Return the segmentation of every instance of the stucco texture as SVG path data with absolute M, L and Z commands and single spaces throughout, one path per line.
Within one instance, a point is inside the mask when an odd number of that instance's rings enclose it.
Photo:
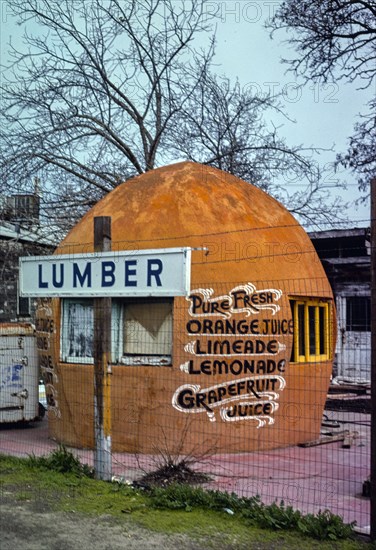
M 255 402 L 255 396 L 242 397 L 243 391 L 238 384 L 234 390 L 236 397 L 226 394 L 230 404 L 219 403 L 214 390 L 202 410 L 181 410 L 176 406 L 178 389 L 195 384 L 197 392 L 220 386 L 227 388 L 243 379 L 253 379 L 247 372 L 220 372 L 211 366 L 201 367 L 203 359 L 187 350 L 187 344 L 198 339 L 187 332 L 187 324 L 192 318 L 189 312 L 191 302 L 183 297 L 174 299 L 173 366 L 163 367 L 112 365 L 111 386 L 111 430 L 113 451 L 155 453 L 165 448 L 175 453 L 212 452 L 239 452 L 275 448 L 313 439 L 319 435 L 322 414 L 331 372 L 331 360 L 306 363 L 290 363 L 293 340 L 291 331 L 283 331 L 277 321 L 291 323 L 292 316 L 289 299 L 299 297 L 323 298 L 332 301 L 332 293 L 323 269 L 308 236 L 291 214 L 278 202 L 256 187 L 219 170 L 190 162 L 184 162 L 154 170 L 125 182 L 100 201 L 72 230 L 58 248 L 56 254 L 71 254 L 93 251 L 93 219 L 97 216 L 110 216 L 112 221 L 112 250 L 129 250 L 192 247 L 191 290 L 212 289 L 212 297 L 227 296 L 235 287 L 253 284 L 257 292 L 271 290 L 270 298 L 278 307 L 262 307 L 251 312 L 233 311 L 232 320 L 256 320 L 272 329 L 261 335 L 245 335 L 243 340 L 266 342 L 271 339 L 278 342 L 278 351 L 273 350 L 272 355 L 242 354 L 238 349 L 232 358 L 216 356 L 217 360 L 272 359 L 284 367 L 270 375 L 276 377 L 265 398 L 259 397 L 260 402 L 274 401 L 275 408 L 266 407 L 265 419 L 257 419 L 249 412 L 242 418 L 228 417 L 221 409 L 246 402 Z M 60 361 L 60 300 L 54 300 L 53 308 L 56 330 L 50 337 L 50 347 L 53 358 L 55 400 L 58 404 L 54 415 L 50 415 L 50 435 L 60 441 L 79 447 L 93 447 L 93 365 L 68 365 Z M 200 345 L 205 348 L 209 340 L 234 340 L 226 335 L 215 337 L 205 334 Z M 331 356 L 334 348 L 334 310 L 331 311 Z M 220 315 L 212 315 L 209 320 L 219 319 Z

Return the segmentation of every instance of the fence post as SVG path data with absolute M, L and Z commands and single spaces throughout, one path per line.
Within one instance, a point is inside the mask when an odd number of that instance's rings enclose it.
M 94 462 L 95 478 L 109 481 L 112 475 L 111 434 L 111 381 L 111 298 L 97 297 L 94 300 L 94 341 L 93 345 L 94 365 L 94 419 L 95 441 Z M 94 218 L 94 252 L 100 252 L 111 251 L 111 217 L 102 216 Z
M 376 177 L 371 182 L 371 459 L 371 477 L 370 481 L 371 489 L 371 516 L 370 520 L 371 528 L 371 540 L 376 541 Z

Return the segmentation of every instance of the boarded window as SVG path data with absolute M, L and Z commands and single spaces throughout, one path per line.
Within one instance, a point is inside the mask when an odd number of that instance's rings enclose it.
M 166 301 L 155 301 L 135 302 L 125 303 L 123 316 L 124 322 L 123 345 L 123 352 L 122 363 L 129 364 L 171 364 L 172 344 L 172 300 Z

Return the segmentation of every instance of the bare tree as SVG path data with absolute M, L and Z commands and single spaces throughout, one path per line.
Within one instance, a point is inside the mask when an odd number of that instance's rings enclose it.
M 202 0 L 193 0 L 187 5 L 168 0 L 119 1 L 88 0 L 84 2 L 37 0 L 9 0 L 10 9 L 24 21 L 36 21 L 45 30 L 44 34 L 24 34 L 28 49 L 25 53 L 12 48 L 10 65 L 3 73 L 1 88 L 3 103 L 1 110 L 1 144 L 3 151 L 1 166 L 4 183 L 18 189 L 37 172 L 49 181 L 52 192 L 62 195 L 66 194 L 66 174 L 76 192 L 68 197 L 80 196 L 84 202 L 91 203 L 129 177 L 151 169 L 155 166 L 162 136 L 200 78 L 199 72 L 182 88 L 186 70 L 192 62 L 204 72 L 213 52 L 210 41 L 206 52 L 193 51 L 191 44 L 196 34 L 211 31 Z
M 24 32 L 25 52 L 11 47 L 11 60 L 4 70 L 1 86 L 0 131 L 2 183 L 7 192 L 27 188 L 33 176 L 38 175 L 44 184 L 43 201 L 47 215 L 68 228 L 75 219 L 113 188 L 130 177 L 182 157 L 212 164 L 262 186 L 308 220 L 321 213 L 326 191 L 319 173 L 305 157 L 302 147 L 289 148 L 277 135 L 277 127 L 267 128 L 263 115 L 266 109 L 280 110 L 270 98 L 253 98 L 225 80 L 217 80 L 209 74 L 214 48 L 213 23 L 205 9 L 205 0 L 178 1 L 174 0 L 87 0 L 83 2 L 40 0 L 6 0 L 13 14 L 42 31 Z M 289 192 L 289 174 L 295 178 L 306 177 L 308 188 L 297 193 Z M 204 45 L 203 49 L 194 47 L 197 36 Z
M 376 99 L 372 99 L 368 104 L 369 109 L 368 113 L 360 115 L 360 120 L 355 124 L 354 133 L 350 138 L 348 151 L 344 154 L 337 154 L 337 165 L 351 168 L 358 176 L 359 190 L 365 193 L 360 200 L 366 200 L 369 195 L 370 185 L 372 178 L 376 176 Z
M 293 35 L 287 40 L 295 49 L 300 56 L 286 61 L 295 74 L 314 80 L 342 79 L 351 82 L 358 82 L 361 88 L 371 88 L 372 97 L 368 106 L 370 111 L 363 114 L 356 125 L 354 134 L 350 139 L 350 144 L 347 154 L 338 155 L 337 162 L 353 169 L 359 176 L 360 189 L 366 189 L 372 176 L 376 175 L 376 119 L 375 115 L 376 51 L 376 3 L 372 1 L 320 0 L 287 0 L 282 2 L 269 24 L 273 32 L 279 29 L 285 29 Z
M 321 152 L 301 145 L 294 146 L 288 145 L 279 135 L 278 129 L 272 122 L 266 123 L 267 119 L 282 120 L 288 118 L 277 98 L 266 95 L 259 97 L 252 94 L 246 88 L 242 89 L 237 81 L 233 86 L 227 78 L 213 75 L 207 70 L 180 111 L 179 125 L 170 133 L 168 147 L 188 159 L 216 167 L 239 177 L 261 188 L 279 200 L 305 223 L 310 225 L 331 222 L 336 218 L 340 218 L 344 205 L 341 201 L 330 196 L 333 188 L 332 182 L 325 183 L 326 174 L 322 172 L 317 163 L 312 160 L 312 154 Z

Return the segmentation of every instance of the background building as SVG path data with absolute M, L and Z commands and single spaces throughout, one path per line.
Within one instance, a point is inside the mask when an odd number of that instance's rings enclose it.
M 334 230 L 310 233 L 311 240 L 319 256 L 332 287 L 336 302 L 338 329 L 336 352 L 333 375 L 352 381 L 371 381 L 371 309 L 370 228 L 354 228 L 354 229 Z
M 34 317 L 36 301 L 19 297 L 18 287 L 19 257 L 33 255 L 41 255 L 52 253 L 57 243 L 50 236 L 50 227 L 41 225 L 39 217 L 39 197 L 35 194 L 21 194 L 4 198 L 1 203 L 0 236 L 0 268 L 1 272 L 0 285 L 0 322 L 31 321 Z

